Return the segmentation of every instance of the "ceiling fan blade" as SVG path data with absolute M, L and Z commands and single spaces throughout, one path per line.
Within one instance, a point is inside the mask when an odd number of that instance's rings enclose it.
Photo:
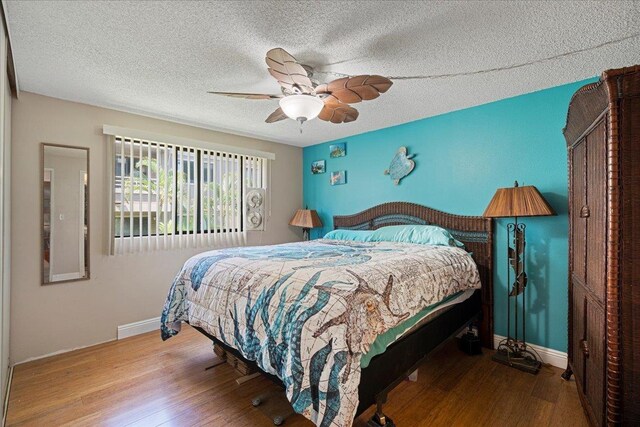
M 267 123 L 272 123 L 283 120 L 288 118 L 288 117 L 283 111 L 281 108 L 277 108 L 274 112 L 269 115 L 265 121 Z
M 251 99 L 256 100 L 277 99 L 282 98 L 285 96 L 276 94 L 275 95 L 271 94 L 244 93 L 226 92 L 222 92 L 210 91 L 207 93 L 218 95 L 236 98 Z
M 313 85 L 304 67 L 298 63 L 296 59 L 282 48 L 274 48 L 267 52 L 265 60 L 268 66 L 269 73 L 286 89 L 293 91 L 291 92 L 313 93 Z
M 371 100 L 377 98 L 381 93 L 385 93 L 393 84 L 391 80 L 385 77 L 377 75 L 360 75 L 356 76 L 340 78 L 326 84 L 320 85 L 315 90 L 317 94 L 326 93 L 330 94 L 342 102 L 351 104 L 360 102 L 366 100 Z
M 359 112 L 354 108 L 347 104 L 340 102 L 336 97 L 330 96 L 324 99 L 324 106 L 317 118 L 337 124 L 342 123 L 346 123 L 354 121 L 358 118 Z
M 305 76 L 298 74 L 288 74 L 282 73 L 276 70 L 269 68 L 268 70 L 271 75 L 284 87 L 288 89 L 292 87 L 294 92 L 299 92 L 295 90 L 297 87 L 301 93 L 313 93 L 313 86 L 309 78 Z

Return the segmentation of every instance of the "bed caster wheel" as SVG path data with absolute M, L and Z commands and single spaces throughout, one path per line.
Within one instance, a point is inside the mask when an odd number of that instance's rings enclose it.
M 281 416 L 275 416 L 273 419 L 273 424 L 277 426 L 279 426 L 283 424 L 284 422 L 284 418 Z
M 263 401 L 259 398 L 253 398 L 251 402 L 254 407 L 258 407 L 262 402 Z

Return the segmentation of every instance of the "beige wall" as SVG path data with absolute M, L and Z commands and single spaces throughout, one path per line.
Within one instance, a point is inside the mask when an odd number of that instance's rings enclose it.
M 102 125 L 106 124 L 195 139 L 253 148 L 275 153 L 277 159 L 272 162 L 272 217 L 264 233 L 252 233 L 249 237 L 249 244 L 268 244 L 299 240 L 299 232 L 288 225 L 288 221 L 302 202 L 302 149 L 295 147 L 217 132 L 23 92 L 12 104 L 12 241 L 11 338 L 10 347 L 12 363 L 58 351 L 115 339 L 117 326 L 159 316 L 171 281 L 182 263 L 190 256 L 202 250 L 187 249 L 115 256 L 107 256 L 108 198 L 106 149 L 108 140 L 102 133 Z M 40 286 L 40 142 L 74 145 L 90 148 L 90 270 L 91 280 Z

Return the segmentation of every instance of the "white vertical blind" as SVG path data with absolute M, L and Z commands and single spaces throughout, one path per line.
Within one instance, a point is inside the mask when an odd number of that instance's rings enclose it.
M 174 172 L 174 183 L 175 187 L 174 208 L 172 212 L 173 216 L 173 225 L 172 230 L 177 238 L 176 246 L 181 247 L 181 240 L 179 239 L 181 232 L 181 225 L 183 221 L 183 211 L 182 207 L 183 193 L 182 177 L 184 176 L 182 169 L 182 147 L 175 147 L 176 162 Z
M 114 252 L 119 254 L 154 250 L 218 245 L 241 244 L 244 240 L 244 196 L 247 188 L 266 187 L 267 159 L 253 156 L 116 136 L 113 140 L 113 179 L 114 191 L 112 215 Z
M 116 189 L 114 190 L 114 196 L 119 189 L 120 191 L 120 196 L 119 203 L 120 211 L 119 226 L 120 224 L 119 230 L 124 230 L 124 225 L 125 213 L 124 215 L 125 204 L 123 200 L 122 187 L 122 181 L 125 171 L 124 167 L 125 163 L 125 145 L 122 140 L 116 140 L 116 145 L 119 144 L 120 146 L 120 161 L 119 165 L 121 173 L 118 176 L 116 168 L 116 177 L 114 180 Z M 114 228 L 114 233 L 116 232 Z M 115 202 L 118 203 L 118 201 Z
M 221 171 L 222 177 L 221 175 L 222 190 L 220 194 L 221 202 L 221 227 L 223 232 L 227 232 L 228 228 L 228 198 L 225 191 L 228 187 L 229 182 L 228 175 L 228 159 L 226 154 L 223 154 L 221 158 L 223 159 Z
M 132 163 L 134 159 L 133 148 L 134 146 L 133 141 L 129 141 L 130 157 L 129 155 L 127 167 L 128 165 L 129 177 L 128 186 L 125 190 L 125 193 L 128 189 L 128 194 L 124 194 L 129 200 L 129 233 L 131 237 L 133 237 L 134 223 L 134 198 L 135 192 L 134 187 L 135 185 L 133 179 L 133 167 Z M 130 247 L 131 252 L 133 252 L 133 244 L 131 244 Z
M 213 192 L 212 203 L 211 207 L 212 211 L 210 214 L 211 221 L 209 227 L 210 229 L 215 230 L 219 228 L 219 219 L 218 196 L 218 191 L 214 187 Z M 215 160 L 218 157 L 216 152 L 211 152 L 212 156 L 210 157 L 210 161 L 212 169 L 212 173 L 211 178 L 213 182 L 220 182 L 219 175 L 220 167 Z M 218 236 L 214 234 L 215 238 Z
M 176 177 L 177 171 L 176 166 L 175 168 L 178 153 L 175 147 L 167 146 L 167 149 L 170 154 L 168 158 L 168 162 L 165 166 L 168 172 L 169 191 L 167 194 L 169 208 L 167 212 L 166 229 L 165 234 L 170 235 L 171 236 L 169 248 L 175 247 L 177 236 L 175 232 L 177 221 L 178 204 L 177 203 L 178 186 Z
M 238 209 L 236 204 L 239 198 L 237 197 L 238 193 L 237 184 L 237 156 L 232 154 L 231 159 L 231 167 L 232 169 L 230 174 L 231 182 L 231 226 L 232 230 L 236 230 L 238 228 L 237 213 L 241 210 Z
M 181 230 L 181 234 L 188 234 L 189 230 L 191 209 L 190 184 L 191 176 L 190 169 L 191 171 L 188 152 L 188 150 L 186 147 L 182 147 L 182 155 L 181 164 L 183 173 L 186 175 L 186 180 L 180 180 L 183 184 L 183 202 L 185 206 L 185 214 L 183 217 L 183 221 L 180 226 Z M 186 242 L 188 247 L 188 238 Z
M 143 182 L 141 174 L 141 169 L 138 163 L 143 156 L 143 150 L 144 146 L 137 140 L 138 146 L 134 148 L 134 152 L 139 152 L 139 157 L 133 158 L 131 164 L 131 168 L 134 178 L 133 185 L 138 188 L 134 193 L 137 197 L 137 207 L 135 203 L 133 206 L 138 217 L 137 219 L 138 225 L 138 231 L 137 235 L 141 238 L 137 240 L 138 244 L 138 251 L 142 251 L 143 247 L 143 241 L 142 237 L 143 227 L 144 193 Z
M 152 218 L 151 211 L 151 197 L 152 191 L 151 187 L 153 179 L 154 179 L 153 175 L 152 160 L 151 148 L 152 144 L 147 144 L 147 154 L 148 168 L 147 166 L 148 174 L 147 172 L 148 177 L 146 183 L 146 188 L 147 196 L 145 201 L 147 209 L 147 227 L 148 233 L 152 233 L 151 218 Z M 151 239 L 147 239 L 147 250 L 151 251 Z
M 191 232 L 192 240 L 194 246 L 198 244 L 197 237 L 197 233 L 202 230 L 198 225 L 198 217 L 201 216 L 201 208 L 205 204 L 203 199 L 198 200 L 199 173 L 197 161 L 197 157 L 201 157 L 203 151 L 190 150 L 189 157 L 190 161 L 189 165 L 193 164 L 193 173 L 192 180 L 188 181 L 192 183 L 189 188 L 191 210 L 190 225 L 189 231 Z
M 155 218 L 159 219 L 161 211 L 160 209 L 160 205 L 162 197 L 162 192 L 160 179 L 160 175 L 161 155 L 162 151 L 160 145 L 161 144 L 156 144 L 155 157 L 156 170 L 155 171 L 155 184 L 154 188 L 157 195 L 155 203 Z M 160 221 L 156 219 L 155 224 L 155 236 L 159 236 L 159 225 Z M 159 250 L 160 239 L 156 237 L 155 242 L 154 249 Z
M 199 168 L 201 171 L 199 178 L 199 183 L 198 187 L 199 191 L 199 198 L 202 202 L 202 206 L 200 210 L 201 214 L 199 220 L 199 228 L 201 232 L 206 234 L 207 232 L 205 225 L 205 219 L 207 208 L 206 198 L 207 196 L 206 190 L 204 186 L 204 177 L 206 173 L 204 169 L 205 164 L 206 151 L 203 150 L 201 154 L 199 164 Z

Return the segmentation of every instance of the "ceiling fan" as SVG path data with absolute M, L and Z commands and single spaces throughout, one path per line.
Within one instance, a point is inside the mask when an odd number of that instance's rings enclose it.
M 298 121 L 301 125 L 306 121 L 316 118 L 333 123 L 348 123 L 356 120 L 359 114 L 357 110 L 349 105 L 363 101 L 377 98 L 381 93 L 385 93 L 393 84 L 391 80 L 385 77 L 377 75 L 361 75 L 339 78 L 328 83 L 322 84 L 313 78 L 313 69 L 309 66 L 298 63 L 294 57 L 281 48 L 275 48 L 268 51 L 265 58 L 269 72 L 280 84 L 282 94 L 267 94 L 224 92 L 211 91 L 207 93 L 231 97 L 258 100 L 265 100 L 278 99 L 280 107 L 267 117 L 266 123 L 271 123 L 290 118 Z

